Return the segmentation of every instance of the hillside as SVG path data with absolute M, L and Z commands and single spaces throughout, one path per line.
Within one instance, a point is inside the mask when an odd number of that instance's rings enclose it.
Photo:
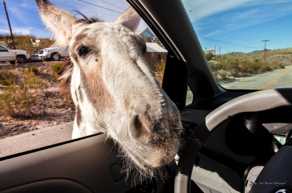
M 47 38 L 37 38 L 33 36 L 25 35 L 16 35 L 15 38 L 16 48 L 19 49 L 23 49 L 29 52 L 30 54 L 39 49 L 46 48 L 52 45 L 53 43 L 53 41 Z M 9 36 L 7 35 L 0 35 L 0 43 L 3 44 L 10 46 L 11 46 L 11 40 Z M 36 40 L 34 39 L 39 39 L 40 41 L 40 43 L 38 47 L 33 47 L 32 40 Z

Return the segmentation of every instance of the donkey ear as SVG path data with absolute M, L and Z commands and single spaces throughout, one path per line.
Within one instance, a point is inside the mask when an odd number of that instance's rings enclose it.
M 48 0 L 36 0 L 42 20 L 43 20 L 46 25 L 53 33 L 58 44 L 63 46 L 67 46 L 72 36 L 72 27 L 76 22 L 76 18 L 71 15 L 67 12 L 56 7 Z
M 117 18 L 116 23 L 120 23 L 132 30 L 134 31 L 136 30 L 138 26 L 140 21 L 140 17 L 133 8 L 130 8 L 126 10 L 122 15 Z

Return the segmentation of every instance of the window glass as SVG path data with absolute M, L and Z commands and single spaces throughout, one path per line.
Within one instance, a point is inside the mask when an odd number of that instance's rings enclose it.
M 72 129 L 74 122 L 74 118 L 79 115 L 78 111 L 72 100 L 70 89 L 70 79 L 72 72 L 72 63 L 69 56 L 67 48 L 57 45 L 53 39 L 53 35 L 44 25 L 39 16 L 37 6 L 33 1 L 21 0 L 8 0 L 7 5 L 8 11 L 12 26 L 12 30 L 14 34 L 14 43 L 10 37 L 10 32 L 4 12 L 0 12 L 0 44 L 10 47 L 12 51 L 16 53 L 16 57 L 12 54 L 5 58 L 8 62 L 14 60 L 18 61 L 10 66 L 0 66 L 0 157 L 9 155 L 65 141 L 72 140 Z M 60 8 L 68 11 L 82 22 L 89 22 L 93 19 L 85 19 L 88 18 L 99 18 L 95 21 L 101 21 L 112 22 L 127 11 L 129 6 L 124 0 L 109 0 L 105 1 L 87 0 L 60 1 L 52 0 L 55 5 Z M 135 31 L 146 42 L 145 51 L 145 58 L 149 64 L 149 69 L 153 71 L 160 84 L 162 83 L 167 55 L 167 51 L 156 37 L 148 26 L 141 20 Z M 86 55 L 88 48 L 79 49 L 78 53 Z M 15 44 L 16 50 L 12 49 Z M 59 33 L 62 32 L 60 27 Z
M 292 47 L 291 39 L 292 29 L 291 21 L 292 13 L 292 1 L 268 0 L 225 0 L 227 1 L 213 0 L 198 1 L 190 0 L 182 0 L 193 26 L 197 33 L 209 64 L 210 68 L 219 84 L 228 89 L 266 89 L 282 87 L 292 87 Z
M 1 46 L 0 47 L 0 51 L 4 52 L 8 50 L 7 49 Z

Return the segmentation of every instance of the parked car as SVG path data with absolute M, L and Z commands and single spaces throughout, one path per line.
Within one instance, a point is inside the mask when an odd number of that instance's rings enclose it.
M 27 52 L 27 51 L 19 49 L 10 49 L 7 47 L 3 45 L 0 45 L 0 62 L 9 62 L 13 63 L 17 62 L 20 63 L 24 63 L 30 58 L 28 53 Z
M 53 47 L 45 48 L 40 50 L 36 53 L 32 54 L 31 59 L 33 61 L 49 60 L 58 61 L 62 59 L 63 58 L 68 56 L 68 52 L 67 48 L 55 46 L 51 46 Z

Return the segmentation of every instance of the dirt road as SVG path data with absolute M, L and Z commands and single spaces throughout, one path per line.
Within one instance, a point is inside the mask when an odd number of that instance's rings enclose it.
M 233 89 L 267 89 L 274 88 L 287 87 L 291 87 L 292 85 L 292 65 L 288 66 L 287 65 L 284 69 L 280 69 L 265 73 L 252 76 L 248 77 L 238 78 L 236 81 L 222 84 L 224 88 Z

